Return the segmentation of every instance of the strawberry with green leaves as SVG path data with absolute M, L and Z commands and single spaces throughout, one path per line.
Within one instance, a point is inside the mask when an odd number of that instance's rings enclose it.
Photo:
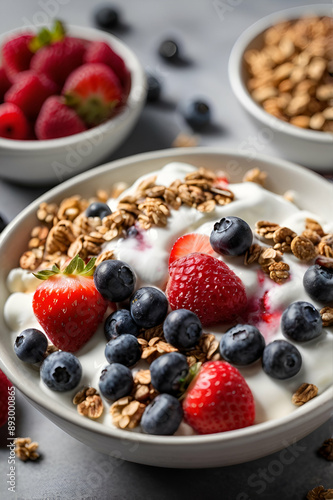
M 76 256 L 62 272 L 55 264 L 51 270 L 38 271 L 35 276 L 43 281 L 37 288 L 33 297 L 33 311 L 38 321 L 53 344 L 61 350 L 72 352 L 79 350 L 93 335 L 101 322 L 106 311 L 108 303 L 96 289 L 93 278 L 95 259 L 91 259 L 86 265 L 80 257 Z

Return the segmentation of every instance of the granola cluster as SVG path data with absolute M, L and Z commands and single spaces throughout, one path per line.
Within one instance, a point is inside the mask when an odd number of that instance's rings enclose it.
M 27 461 L 30 460 L 34 461 L 38 459 L 40 455 L 37 451 L 38 447 L 39 446 L 37 442 L 32 442 L 31 437 L 21 438 L 15 438 L 15 453 L 18 458 L 23 461 Z
M 289 277 L 289 264 L 282 262 L 284 253 L 291 253 L 298 259 L 304 262 L 309 262 L 318 257 L 317 263 L 329 267 L 333 262 L 333 234 L 326 234 L 320 224 L 316 221 L 306 217 L 305 224 L 305 229 L 301 235 L 298 235 L 288 227 L 282 227 L 277 223 L 261 220 L 256 223 L 255 232 L 260 239 L 271 246 L 263 246 L 259 244 L 253 244 L 246 253 L 244 259 L 245 265 L 249 265 L 254 263 L 258 263 L 266 274 L 274 281 L 279 284 L 284 283 Z M 328 315 L 325 323 L 330 323 L 330 311 L 323 312 Z
M 117 237 L 124 235 L 127 229 L 135 224 L 145 230 L 153 226 L 163 227 L 167 225 L 171 207 L 177 211 L 182 204 L 207 213 L 213 211 L 216 205 L 224 205 L 233 201 L 235 195 L 228 189 L 217 185 L 217 178 L 215 173 L 204 168 L 199 169 L 187 175 L 184 180 L 176 180 L 168 187 L 156 184 L 156 176 L 148 177 L 141 182 L 134 193 L 120 199 L 116 210 L 102 220 L 98 217 L 86 217 L 85 212 L 90 203 L 97 200 L 104 202 L 108 199 L 107 191 L 99 190 L 95 198 L 84 199 L 77 195 L 64 199 L 59 206 L 54 203 L 41 203 L 37 213 L 37 217 L 41 224 L 33 228 L 27 249 L 21 257 L 20 264 L 21 268 L 33 271 L 39 268 L 46 268 L 56 264 L 61 267 L 67 259 L 78 255 L 83 259 L 97 257 L 97 265 L 104 260 L 113 258 L 113 253 L 109 251 L 103 252 L 103 245 Z M 110 196 L 118 197 L 127 186 L 123 183 L 119 183 L 114 187 Z
M 261 49 L 250 49 L 245 52 L 244 59 L 249 71 L 248 88 L 255 101 L 263 107 L 265 111 L 284 121 L 301 128 L 327 132 L 333 132 L 333 79 L 332 75 L 333 47 L 333 31 L 332 20 L 329 16 L 321 17 L 313 16 L 282 22 L 275 25 L 266 30 L 263 36 L 263 45 Z

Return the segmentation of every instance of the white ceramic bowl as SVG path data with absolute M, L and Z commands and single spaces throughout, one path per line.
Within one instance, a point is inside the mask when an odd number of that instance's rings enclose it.
M 282 121 L 266 112 L 251 96 L 245 84 L 249 76 L 244 61 L 244 53 L 250 49 L 260 49 L 263 45 L 263 31 L 281 21 L 289 19 L 296 19 L 306 15 L 332 16 L 332 5 L 324 4 L 319 4 L 301 7 L 297 7 L 274 13 L 260 20 L 243 32 L 236 42 L 232 50 L 229 61 L 229 78 L 234 94 L 248 113 L 256 125 L 262 131 L 269 129 L 269 137 L 271 137 L 271 144 L 282 157 L 319 171 L 333 171 L 333 133 L 322 132 L 303 129 Z
M 67 137 L 49 140 L 20 141 L 0 138 L 0 177 L 16 182 L 34 185 L 55 184 L 63 181 L 101 163 L 109 155 L 117 149 L 130 133 L 138 119 L 145 103 L 147 89 L 145 73 L 137 57 L 131 49 L 113 35 L 92 28 L 68 26 L 68 33 L 73 36 L 93 41 L 106 41 L 123 58 L 131 74 L 131 87 L 126 106 L 118 115 L 99 126 L 82 133 Z M 0 46 L 7 37 L 23 30 L 15 30 L 4 34 L 0 38 Z
M 129 461 L 157 466 L 184 468 L 225 466 L 252 460 L 284 448 L 308 434 L 328 419 L 332 410 L 333 386 L 287 416 L 239 430 L 210 435 L 194 436 L 155 436 L 120 430 L 78 416 L 76 410 L 57 403 L 40 388 L 39 373 L 23 363 L 18 363 L 14 353 L 10 333 L 0 313 L 0 366 L 20 391 L 24 393 L 30 402 L 51 420 L 68 433 L 89 446 L 107 454 L 117 456 Z M 99 187 L 123 180 L 132 182 L 139 176 L 162 167 L 170 161 L 182 161 L 217 170 L 222 168 L 230 173 L 232 182 L 239 182 L 249 167 L 249 159 L 244 155 L 215 148 L 183 148 L 142 154 L 119 160 L 84 173 L 56 187 L 27 207 L 7 228 L 1 237 L 0 252 L 0 312 L 8 295 L 5 284 L 7 275 L 12 268 L 17 267 L 20 255 L 25 250 L 31 229 L 37 224 L 35 213 L 40 202 L 58 202 L 65 197 L 78 193 L 84 196 L 91 196 Z M 333 185 L 312 172 L 285 161 L 257 156 L 256 165 L 268 173 L 268 188 L 277 193 L 282 194 L 289 189 L 295 190 L 301 198 L 300 208 L 306 208 L 329 220 L 333 211 Z

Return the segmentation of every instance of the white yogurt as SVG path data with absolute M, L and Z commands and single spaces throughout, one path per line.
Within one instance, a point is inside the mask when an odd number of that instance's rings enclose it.
M 314 218 L 320 222 L 326 232 L 333 232 L 333 223 L 329 224 L 316 215 L 308 212 L 299 210 L 294 204 L 254 183 L 230 184 L 231 191 L 235 194 L 234 202 L 224 206 L 217 206 L 213 212 L 203 213 L 183 205 L 179 210 L 172 209 L 166 228 L 152 228 L 142 232 L 142 238 L 119 238 L 106 244 L 103 249 L 112 249 L 117 259 L 124 260 L 134 268 L 138 278 L 138 286 L 149 285 L 164 286 L 168 277 L 168 261 L 171 248 L 176 239 L 183 234 L 197 232 L 209 235 L 215 222 L 225 216 L 235 215 L 242 218 L 253 228 L 257 220 L 267 220 L 289 227 L 299 234 L 303 231 L 306 217 Z M 300 372 L 294 377 L 285 381 L 274 380 L 264 373 L 259 362 L 247 367 L 239 368 L 253 392 L 256 403 L 256 423 L 279 418 L 297 410 L 291 402 L 291 394 L 304 382 L 317 385 L 321 394 L 333 381 L 333 328 L 326 328 L 318 338 L 309 342 L 295 343 L 302 356 L 303 362 Z M 302 284 L 302 278 L 308 266 L 302 263 L 291 254 L 284 254 L 283 260 L 289 264 L 291 279 L 282 285 L 277 285 L 266 276 L 260 285 L 258 281 L 258 265 L 244 266 L 242 257 L 224 258 L 225 262 L 243 281 L 249 301 L 258 301 L 266 293 L 271 322 L 261 321 L 258 325 L 268 342 L 278 339 L 283 339 L 279 324 L 279 315 L 290 303 L 301 299 L 312 303 L 319 309 L 323 306 L 308 298 Z M 33 314 L 32 307 L 32 293 L 39 283 L 31 274 L 16 268 L 8 276 L 8 288 L 11 293 L 5 305 L 5 320 L 12 331 L 13 339 L 25 328 L 32 327 L 41 329 Z M 83 369 L 83 384 L 91 385 L 97 388 L 101 369 L 107 364 L 104 356 L 105 340 L 102 325 L 93 337 L 77 354 Z M 183 178 L 188 173 L 196 170 L 193 166 L 183 163 L 173 162 L 154 174 L 157 175 L 156 183 L 168 186 L 172 181 Z M 50 390 L 40 381 L 40 388 L 60 403 L 73 406 L 71 402 L 74 391 L 67 393 L 57 393 Z M 210 329 L 219 339 L 230 325 L 222 325 L 221 327 Z M 139 182 L 153 174 L 139 178 L 121 197 L 134 192 Z M 100 420 L 107 425 L 112 425 L 110 414 L 106 411 Z M 188 434 L 193 432 L 183 423 L 176 434 Z M 115 210 L 118 200 L 109 200 L 110 208 Z M 140 368 L 148 366 L 140 362 Z

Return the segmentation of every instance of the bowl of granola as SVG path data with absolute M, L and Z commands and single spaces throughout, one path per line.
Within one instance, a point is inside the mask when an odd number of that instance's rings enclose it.
M 282 157 L 319 171 L 332 171 L 333 142 L 332 99 L 333 94 L 332 59 L 332 37 L 331 8 L 327 5 L 319 4 L 287 9 L 267 16 L 245 30 L 236 42 L 232 50 L 229 61 L 229 78 L 235 95 L 256 125 L 266 132 L 271 144 Z
M 188 148 L 140 154 L 116 161 L 80 175 L 51 190 L 26 208 L 1 235 L 1 368 L 35 407 L 68 433 L 101 452 L 138 463 L 179 468 L 224 466 L 251 460 L 290 446 L 322 424 L 332 412 L 332 354 L 333 350 L 332 311 L 332 185 L 313 172 L 280 159 L 258 157 L 253 170 L 246 155 L 216 148 Z M 242 238 L 227 238 L 227 253 L 214 243 L 221 224 L 226 221 L 228 227 L 241 228 Z M 235 339 L 256 339 L 247 350 L 228 349 L 227 339 L 234 334 Z M 274 361 L 274 348 L 282 355 L 287 349 L 287 361 Z M 318 291 L 311 273 L 320 273 L 322 281 Z M 192 325 L 187 333 L 180 334 L 179 325 L 188 324 Z

